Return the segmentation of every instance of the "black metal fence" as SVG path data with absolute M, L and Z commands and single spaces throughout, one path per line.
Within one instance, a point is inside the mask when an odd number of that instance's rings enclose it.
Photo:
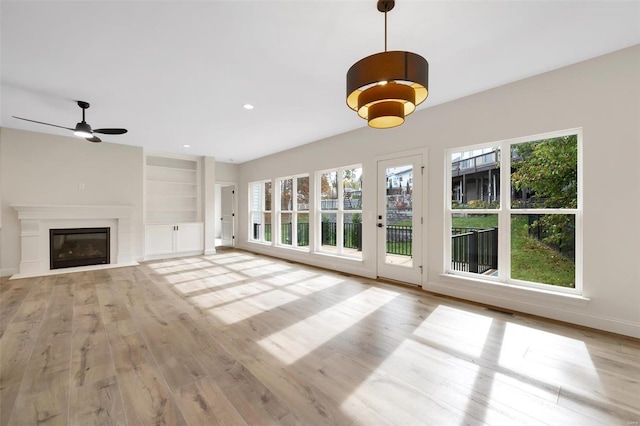
M 477 273 L 484 273 L 498 268 L 498 228 L 493 228 L 480 230 L 465 228 L 452 228 L 452 252 L 451 257 L 453 270 Z
M 344 247 L 362 250 L 362 223 L 345 223 L 343 234 Z M 323 222 L 321 236 L 322 245 L 336 246 L 337 242 L 337 228 L 335 222 Z M 297 246 L 302 247 L 309 245 L 309 223 L 298 223 L 297 228 Z M 281 226 L 281 243 L 291 245 L 292 243 L 292 223 L 283 223 Z M 253 239 L 258 240 L 260 237 L 260 224 L 253 223 Z M 265 241 L 271 241 L 271 224 L 265 224 L 265 233 L 264 237 Z
M 386 253 L 410 256 L 412 255 L 412 226 L 388 225 L 386 228 L 386 243 L 387 241 Z

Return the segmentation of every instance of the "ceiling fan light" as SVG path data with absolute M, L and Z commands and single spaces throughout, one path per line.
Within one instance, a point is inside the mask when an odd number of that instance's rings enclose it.
M 77 123 L 74 133 L 76 136 L 84 138 L 89 138 L 93 136 L 93 133 L 90 125 L 87 123 L 83 121 L 84 122 Z

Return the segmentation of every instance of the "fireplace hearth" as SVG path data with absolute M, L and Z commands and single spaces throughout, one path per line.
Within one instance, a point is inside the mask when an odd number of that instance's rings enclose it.
M 50 269 L 57 269 L 81 266 L 110 264 L 110 228 L 80 228 L 58 229 L 50 229 Z

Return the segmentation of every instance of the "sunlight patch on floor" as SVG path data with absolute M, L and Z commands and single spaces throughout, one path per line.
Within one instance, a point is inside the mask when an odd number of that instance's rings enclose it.
M 300 274 L 296 272 L 280 274 L 278 276 L 266 278 L 263 282 L 275 287 L 284 288 L 288 291 L 301 296 L 306 296 L 322 290 L 327 289 L 345 281 L 337 277 L 331 276 L 314 274 L 310 273 Z
M 504 339 L 503 348 L 508 348 L 514 346 L 528 346 L 526 351 L 520 359 L 501 355 L 500 360 L 500 365 L 513 370 L 525 372 L 529 376 L 538 380 L 557 384 L 563 387 L 572 387 L 574 383 L 582 383 L 581 387 L 586 386 L 591 389 L 602 390 L 601 381 L 592 359 L 583 341 L 521 325 L 509 323 L 506 328 Z M 572 353 L 570 360 L 564 355 L 558 354 Z
M 283 362 L 288 365 L 295 362 L 377 310 L 398 296 L 397 292 L 371 287 L 353 296 L 258 341 L 259 345 Z M 315 333 L 308 333 L 308 329 L 313 329 Z
M 259 294 L 253 297 L 246 298 L 209 309 L 211 314 L 222 321 L 226 324 L 233 324 L 261 314 L 267 311 L 299 299 L 299 297 L 288 292 L 270 288 L 269 291 Z M 207 295 L 199 296 L 198 304 L 202 304 L 208 307 L 214 305 L 218 302 L 213 295 L 215 293 L 208 293 Z
M 185 295 L 195 292 L 207 289 L 214 289 L 214 288 L 239 282 L 247 278 L 242 275 L 234 272 L 233 272 L 222 275 L 219 275 L 203 279 L 181 283 L 174 286 L 176 290 Z
M 473 356 L 479 356 L 482 352 L 493 321 L 491 317 L 477 314 L 448 306 L 440 305 L 431 313 L 413 333 L 414 336 L 419 337 L 427 341 L 447 347 L 453 350 Z

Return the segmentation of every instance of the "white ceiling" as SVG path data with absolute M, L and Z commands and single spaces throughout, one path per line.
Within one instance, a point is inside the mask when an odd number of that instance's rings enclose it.
M 213 156 L 219 161 L 240 163 L 367 125 L 345 105 L 345 79 L 348 68 L 363 57 L 383 50 L 384 16 L 376 10 L 376 0 L 358 1 L 21 1 L 1 1 L 1 126 L 71 136 L 69 131 L 16 120 L 13 115 L 70 127 L 80 120 L 81 112 L 73 100 L 91 102 L 86 121 L 94 127 L 127 127 L 128 134 L 102 137 L 104 141 L 141 146 L 156 151 Z M 424 1 L 398 0 L 395 9 L 388 14 L 389 50 L 408 50 L 424 56 L 430 64 L 430 95 L 421 109 L 640 43 L 640 1 Z M 242 109 L 245 102 L 256 105 L 253 111 Z

